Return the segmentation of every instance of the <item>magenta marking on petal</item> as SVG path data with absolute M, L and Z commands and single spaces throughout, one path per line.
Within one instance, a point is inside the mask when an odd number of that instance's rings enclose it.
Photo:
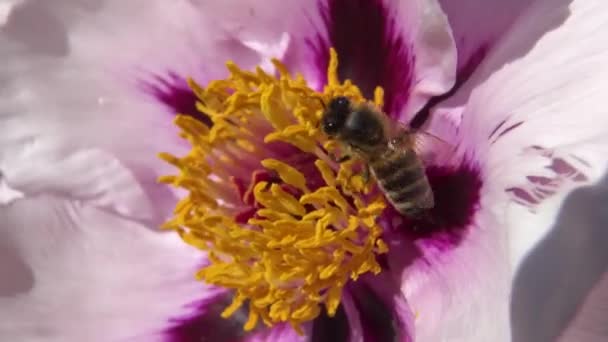
M 588 177 L 582 170 L 590 167 L 588 163 L 579 157 L 574 155 L 559 155 L 559 152 L 534 145 L 525 151 L 531 153 L 536 157 L 541 156 L 548 159 L 544 170 L 538 170 L 542 175 L 535 174 L 527 175 L 524 182 L 511 186 L 504 190 L 511 195 L 514 202 L 528 207 L 530 211 L 534 212 L 537 205 L 548 198 L 558 193 L 559 189 L 566 184 L 580 183 L 588 181 Z
M 548 168 L 556 173 L 556 174 L 567 177 L 580 182 L 589 180 L 588 178 L 569 163 L 562 158 L 557 157 L 552 160 L 552 164 Z
M 499 133 L 495 139 L 491 142 L 492 144 L 496 143 L 499 139 L 508 133 L 520 126 L 525 122 L 521 121 L 520 121 L 506 128 L 501 132 Z
M 166 106 L 173 115 L 181 114 L 193 117 L 209 125 L 211 124 L 209 117 L 197 110 L 196 105 L 197 100 L 196 96 L 188 86 L 185 79 L 170 71 L 166 76 L 154 76 L 152 81 L 142 81 L 141 84 L 144 91 L 151 95 L 162 104 Z
M 207 300 L 191 304 L 194 309 L 195 313 L 186 317 L 170 320 L 171 326 L 164 333 L 164 342 L 198 342 L 202 341 L 225 342 L 234 342 L 242 340 L 244 332 L 242 327 L 247 319 L 247 313 L 238 312 L 228 319 L 224 319 L 219 316 L 222 310 L 230 304 L 231 299 L 225 295 L 221 295 L 213 300 Z
M 506 192 L 512 193 L 517 203 L 527 205 L 534 205 L 539 204 L 540 200 L 526 190 L 519 187 L 514 187 L 510 188 L 506 188 Z
M 450 91 L 442 95 L 430 99 L 427 103 L 414 117 L 410 122 L 410 126 L 413 128 L 420 128 L 427 120 L 432 109 L 437 105 L 455 94 L 457 90 L 461 88 L 462 85 L 468 81 L 487 54 L 489 48 L 489 44 L 482 44 L 470 57 L 463 67 L 458 70 L 455 84 Z
M 488 140 L 491 140 L 492 138 L 503 125 L 506 124 L 507 120 L 508 119 L 503 119 L 505 120 L 500 121 L 496 126 L 491 132 L 488 137 Z
M 465 162 L 458 167 L 446 167 L 432 166 L 427 169 L 427 176 L 433 190 L 435 199 L 435 207 L 419 218 L 415 219 L 401 216 L 394 208 L 390 207 L 386 210 L 384 221 L 391 231 L 401 233 L 408 241 L 423 239 L 430 243 L 434 243 L 436 247 L 450 247 L 458 244 L 468 231 L 479 208 L 480 195 L 482 180 L 479 170 L 472 164 Z
M 320 34 L 307 42 L 315 53 L 316 64 L 326 83 L 325 73 L 329 60 L 328 49 L 332 46 L 337 50 L 339 61 L 339 75 L 341 79 L 350 79 L 360 88 L 366 97 L 372 98 L 375 86 L 382 86 L 385 91 L 385 106 L 383 110 L 391 116 L 396 117 L 407 102 L 413 82 L 414 63 L 415 59 L 412 48 L 407 44 L 408 40 L 399 33 L 399 27 L 407 23 L 398 23 L 381 0 L 328 0 L 327 3 L 318 2 L 327 31 L 327 39 Z
M 539 176 L 527 176 L 526 178 L 532 183 L 540 185 L 549 185 L 553 183 L 553 179 L 547 177 Z
M 591 164 L 587 161 L 580 157 L 575 155 L 571 155 L 569 156 L 578 162 L 586 167 L 591 167 Z

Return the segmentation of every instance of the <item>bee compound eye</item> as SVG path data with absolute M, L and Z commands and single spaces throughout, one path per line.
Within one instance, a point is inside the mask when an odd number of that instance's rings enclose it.
M 347 98 L 343 96 L 338 96 L 333 99 L 330 104 L 330 108 L 334 111 L 340 113 L 347 112 L 350 106 L 350 100 Z
M 328 134 L 335 133 L 337 126 L 337 125 L 335 122 L 331 121 L 327 121 L 323 123 L 323 130 Z
M 349 100 L 345 97 L 338 97 L 336 100 L 336 102 L 337 106 L 341 108 L 345 108 L 349 106 Z

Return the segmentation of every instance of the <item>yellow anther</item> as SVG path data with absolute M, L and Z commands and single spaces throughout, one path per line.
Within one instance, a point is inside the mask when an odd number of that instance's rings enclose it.
M 328 67 L 328 86 L 330 87 L 334 86 L 334 87 L 339 85 L 338 66 L 338 59 L 337 52 L 332 47 L 330 50 L 330 59 Z
M 326 184 L 331 187 L 335 187 L 336 183 L 335 175 L 334 172 L 328 164 L 324 161 L 320 159 L 316 161 L 315 160 L 315 165 L 321 174 Z
M 281 203 L 281 205 L 285 208 L 288 213 L 299 216 L 302 216 L 306 214 L 306 209 L 299 203 L 297 199 L 290 194 L 281 189 L 282 188 L 274 183 L 271 188 L 272 193 Z
M 377 248 L 379 254 L 382 254 L 388 252 L 388 247 L 385 242 L 381 240 L 377 240 L 376 244 Z
M 271 170 L 277 172 L 282 181 L 286 183 L 294 186 L 302 191 L 306 193 L 311 192 L 306 185 L 306 180 L 304 175 L 300 172 L 291 166 L 278 160 L 274 159 L 266 159 L 261 162 L 264 167 Z
M 188 77 L 187 79 L 187 83 L 189 87 L 199 100 L 200 99 L 204 99 L 205 95 L 205 90 L 195 82 L 192 78 Z
M 272 61 L 273 64 L 279 73 L 281 77 L 290 77 L 290 74 L 285 65 L 278 60 L 273 58 Z
M 185 189 L 188 193 L 176 206 L 173 217 L 163 226 L 177 232 L 184 242 L 207 252 L 208 264 L 195 275 L 210 284 L 234 291 L 233 302 L 221 313 L 226 319 L 246 304 L 250 313 L 243 329 L 252 331 L 260 321 L 269 326 L 287 321 L 297 332 L 302 333 L 301 324 L 316 318 L 324 306 L 330 316 L 335 315 L 346 283 L 368 272 L 376 273 L 381 269 L 374 256 L 387 251 L 387 246 L 380 238 L 382 231 L 376 222 L 385 206 L 383 198 L 371 199 L 364 192 L 361 177 L 356 175 L 361 166 L 353 162 L 338 164 L 330 162 L 322 147 L 331 153 L 342 150 L 335 142 L 328 143 L 318 127 L 324 104 L 335 95 L 349 96 L 354 101 L 365 101 L 359 89 L 349 81 L 339 82 L 337 53 L 331 49 L 328 70 L 328 84 L 322 93 L 311 89 L 301 75 L 292 76 L 282 63 L 273 61 L 280 75 L 278 79 L 258 68 L 253 72 L 242 70 L 232 62 L 226 63 L 230 74 L 226 79 L 213 81 L 203 88 L 191 79 L 187 81 L 198 100 L 196 106 L 213 122 L 209 127 L 193 117 L 178 115 L 174 121 L 181 129 L 180 135 L 192 145 L 191 151 L 181 158 L 162 152 L 159 157 L 179 169 L 179 174 L 158 178 L 162 182 Z M 379 87 L 374 94 L 375 105 L 382 106 L 382 91 Z
M 221 314 L 222 318 L 227 318 L 234 314 L 243 304 L 245 299 L 243 296 L 238 295 L 233 298 L 232 302 L 226 309 L 225 308 Z
M 272 125 L 274 129 L 281 130 L 289 125 L 290 125 L 289 117 L 284 109 L 280 100 L 280 91 L 277 85 L 270 85 L 263 93 L 261 97 L 261 103 L 260 108 L 262 112 L 266 118 Z
M 334 187 L 328 187 L 330 186 L 322 188 L 320 190 L 327 198 L 332 200 L 343 212 L 347 212 L 349 205 L 340 192 Z
M 238 146 L 242 148 L 244 150 L 251 153 L 255 151 L 255 146 L 251 141 L 243 139 L 237 139 L 236 141 Z
M 257 323 L 259 318 L 259 314 L 255 311 L 257 310 L 250 310 L 249 316 L 247 321 L 244 326 L 244 330 L 246 331 L 250 331 L 254 329 Z
M 379 109 L 382 109 L 384 105 L 384 89 L 381 87 L 379 86 L 375 88 L 374 93 L 374 102 L 375 106 Z

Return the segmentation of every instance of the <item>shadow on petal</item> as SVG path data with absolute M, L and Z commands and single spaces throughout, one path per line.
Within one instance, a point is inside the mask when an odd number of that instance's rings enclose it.
M 10 297 L 30 291 L 33 287 L 35 282 L 33 271 L 20 254 L 18 250 L 12 245 L 11 240 L 6 236 L 9 229 L 18 228 L 16 227 L 3 226 L 0 235 L 0 280 L 0 298 L 5 297 Z
M 61 21 L 53 12 L 50 5 L 46 2 L 25 2 L 13 10 L 3 31 L 10 37 L 22 43 L 33 53 L 52 56 L 63 56 L 68 53 L 69 47 L 67 29 Z
M 135 178 L 153 205 L 154 212 L 153 216 L 145 219 L 137 220 L 154 230 L 166 232 L 160 228 L 167 218 L 171 215 L 178 200 L 175 194 L 168 188 L 158 182 L 159 174 L 151 168 L 142 166 L 132 165 L 128 165 Z
M 608 175 L 596 186 L 580 188 L 574 191 L 565 199 L 556 221 L 548 236 L 536 246 L 528 256 L 523 260 L 514 280 L 511 311 L 513 341 L 551 341 L 556 339 L 576 316 L 581 305 L 587 296 L 608 270 L 608 211 Z M 604 311 L 604 327 L 608 323 Z

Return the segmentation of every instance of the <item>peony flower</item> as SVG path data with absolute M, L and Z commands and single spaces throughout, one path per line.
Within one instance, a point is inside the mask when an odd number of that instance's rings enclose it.
M 0 192 L 1 233 L 0 338 L 13 341 L 155 341 L 312 340 L 519 341 L 600 339 L 606 335 L 601 314 L 605 285 L 601 205 L 604 188 L 599 184 L 607 165 L 608 134 L 602 109 L 604 73 L 603 59 L 608 43 L 601 30 L 608 4 L 593 0 L 513 2 L 450 1 L 396 1 L 244 2 L 214 3 L 199 1 L 89 1 L 61 0 L 53 3 L 23 0 L 0 6 L 1 85 Z M 424 217 L 412 218 L 397 214 L 373 182 L 363 182 L 360 160 L 337 164 L 330 155 L 341 150 L 318 129 L 322 109 L 338 94 L 380 108 L 394 123 L 437 136 L 442 143 L 420 145 L 436 204 Z

